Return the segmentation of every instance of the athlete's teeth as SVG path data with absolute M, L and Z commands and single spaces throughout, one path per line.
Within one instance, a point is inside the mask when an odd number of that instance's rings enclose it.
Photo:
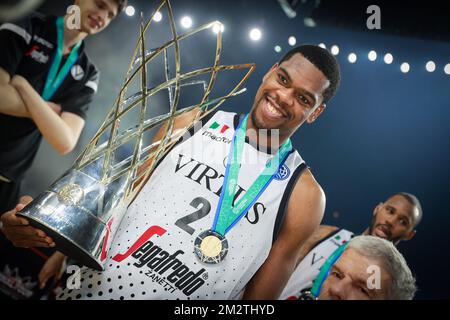
M 278 116 L 282 116 L 282 114 L 272 106 L 270 102 L 268 104 L 268 108 L 271 113 L 276 115 Z

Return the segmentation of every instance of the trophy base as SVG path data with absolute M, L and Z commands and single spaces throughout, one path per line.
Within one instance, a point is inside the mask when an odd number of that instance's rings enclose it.
M 29 216 L 22 215 L 18 211 L 17 215 L 24 218 L 28 220 L 31 226 L 40 230 L 46 233 L 46 235 L 53 239 L 55 243 L 55 248 L 62 253 L 67 256 L 74 260 L 78 263 L 90 268 L 100 271 L 104 271 L 104 266 L 85 250 L 69 239 L 52 228 L 37 220 Z

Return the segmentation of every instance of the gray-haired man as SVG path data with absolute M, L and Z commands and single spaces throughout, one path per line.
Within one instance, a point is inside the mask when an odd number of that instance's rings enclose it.
M 334 264 L 330 266 L 327 276 L 320 289 L 319 300 L 409 300 L 413 299 L 416 289 L 415 280 L 403 256 L 396 248 L 392 242 L 373 236 L 359 236 L 352 239 L 345 248 L 342 254 Z
M 336 249 L 348 241 L 354 236 L 353 232 L 333 226 L 325 225 L 321 225 L 308 240 L 298 253 L 298 258 L 296 268 L 279 298 L 293 300 L 298 299 L 303 291 L 312 287 L 313 282 L 317 277 L 323 265 Z M 400 192 L 392 195 L 386 200 L 380 203 L 374 208 L 371 221 L 367 228 L 362 234 L 367 235 L 376 236 L 389 241 L 395 245 L 401 241 L 407 241 L 413 238 L 416 232 L 416 228 L 422 219 L 422 210 L 421 205 L 417 197 L 409 193 Z

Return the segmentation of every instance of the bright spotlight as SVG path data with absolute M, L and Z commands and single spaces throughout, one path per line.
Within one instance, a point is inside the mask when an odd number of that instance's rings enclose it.
M 154 21 L 156 22 L 160 22 L 162 19 L 162 15 L 159 11 L 157 12 L 156 12 L 153 18 Z
M 192 25 L 192 19 L 190 17 L 186 16 L 181 19 L 181 23 L 182 27 L 186 28 L 187 29 L 191 27 Z
M 129 5 L 128 5 L 125 10 L 125 13 L 129 16 L 133 16 L 135 13 L 135 8 L 133 6 Z
M 296 38 L 294 36 L 290 36 L 288 40 L 289 45 L 291 46 L 295 46 L 296 44 Z
M 373 50 L 371 51 L 370 51 L 368 55 L 368 59 L 371 61 L 375 61 L 377 58 L 377 53 Z
M 444 72 L 448 75 L 450 75 L 450 63 L 448 64 L 444 67 Z
M 250 32 L 249 35 L 251 40 L 256 41 L 260 40 L 262 36 L 261 30 L 257 28 L 253 28 Z
M 224 26 L 223 24 L 218 22 L 219 23 L 214 24 L 213 28 L 212 29 L 215 34 L 218 34 L 219 32 L 219 31 L 223 33 L 224 31 Z
M 282 50 L 281 46 L 277 45 L 274 47 L 275 52 L 280 53 Z
M 402 63 L 400 68 L 403 73 L 406 73 L 410 71 L 410 66 L 409 64 L 405 62 L 406 63 Z
M 320 47 L 324 49 L 326 49 L 326 45 L 324 43 L 320 43 L 319 46 Z
M 338 55 L 340 50 L 339 51 L 339 47 L 337 45 L 333 45 L 331 48 L 331 53 L 334 55 Z
M 436 68 L 436 64 L 432 61 L 428 61 L 426 64 L 426 70 L 429 72 L 434 72 Z
M 348 61 L 351 63 L 355 63 L 357 60 L 357 55 L 354 53 L 350 53 L 348 56 Z
M 393 55 L 389 53 L 387 53 L 384 57 L 384 62 L 387 64 L 391 64 L 393 61 Z

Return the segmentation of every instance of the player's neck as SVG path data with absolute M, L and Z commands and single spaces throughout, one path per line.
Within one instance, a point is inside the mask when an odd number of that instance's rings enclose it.
M 69 29 L 66 22 L 67 20 L 67 16 L 65 16 L 64 19 L 64 40 L 63 51 L 63 55 L 69 54 L 74 46 L 79 42 L 83 40 L 87 37 L 88 34 L 78 29 Z
M 260 130 L 256 128 L 252 120 L 251 115 L 248 117 L 246 134 L 251 144 L 256 144 L 260 147 L 264 148 L 267 150 L 271 150 L 271 153 L 275 153 L 287 140 L 291 136 L 287 135 L 283 135 L 279 134 L 280 130 L 270 130 L 264 129 Z
M 364 232 L 363 231 L 362 235 L 369 235 L 369 228 L 370 227 L 366 228 Z

